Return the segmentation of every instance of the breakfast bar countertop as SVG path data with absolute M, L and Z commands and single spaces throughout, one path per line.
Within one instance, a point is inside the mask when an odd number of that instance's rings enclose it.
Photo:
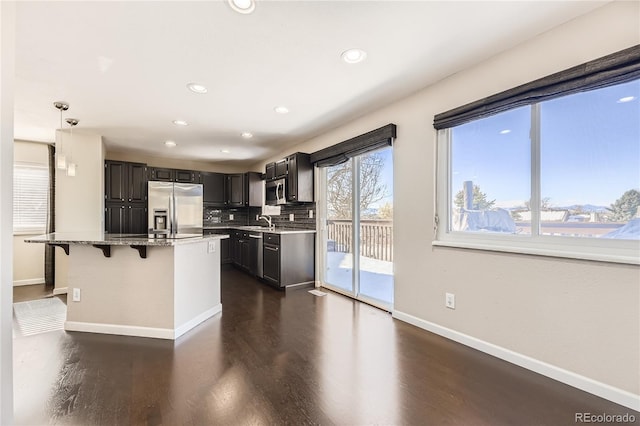
M 58 232 L 27 238 L 23 241 L 30 243 L 61 244 L 123 246 L 131 245 L 140 246 L 172 246 L 195 243 L 205 240 L 230 238 L 225 234 L 196 235 L 173 238 L 151 238 L 146 234 L 118 234 L 83 232 Z

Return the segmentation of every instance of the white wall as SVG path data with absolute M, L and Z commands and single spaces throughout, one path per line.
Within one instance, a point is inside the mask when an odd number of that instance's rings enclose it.
M 13 384 L 12 331 L 12 233 L 12 197 L 8 196 L 13 193 L 13 127 L 14 91 L 13 93 L 15 54 L 15 2 L 0 2 L 0 192 L 2 196 L 0 202 L 0 424 L 8 425 L 13 423 Z
M 109 149 L 106 154 L 106 159 L 120 161 L 124 161 L 144 163 L 149 166 L 201 171 L 205 171 L 225 173 L 237 173 L 249 171 L 246 167 L 241 167 L 230 165 L 226 165 L 220 162 L 215 163 L 168 158 L 148 155 L 135 152 L 109 151 Z
M 13 285 L 24 285 L 44 283 L 44 244 L 33 244 L 25 243 L 24 239 L 34 235 L 19 234 L 13 236 Z M 14 146 L 14 161 L 40 164 L 48 166 L 48 149 L 47 144 L 34 142 L 22 141 L 15 141 Z
M 65 174 L 64 170 L 56 169 L 56 193 L 55 208 L 56 212 L 55 225 L 56 232 L 89 232 L 100 233 L 104 228 L 104 148 L 101 136 L 74 130 L 71 138 L 69 131 L 56 131 L 56 148 L 58 153 L 61 139 L 64 152 L 72 157 L 72 161 L 77 164 L 77 171 L 76 176 L 70 177 Z M 56 248 L 56 259 L 55 288 L 54 292 L 58 293 L 67 286 L 67 257 L 61 248 Z
M 638 408 L 640 388 L 640 272 L 636 266 L 446 248 L 432 247 L 433 235 L 435 172 L 434 168 L 436 135 L 431 123 L 435 114 L 640 43 L 640 2 L 614 2 L 431 86 L 412 96 L 299 145 L 273 158 L 297 151 L 310 152 L 329 146 L 390 123 L 397 123 L 397 137 L 394 149 L 394 203 L 395 315 L 424 327 L 434 326 L 462 334 L 516 353 L 520 359 L 533 359 L 532 363 L 571 376 L 576 375 L 585 390 L 593 380 L 600 394 Z M 453 292 L 456 296 L 456 310 L 445 309 L 444 292 Z M 261 169 L 266 161 L 253 167 Z

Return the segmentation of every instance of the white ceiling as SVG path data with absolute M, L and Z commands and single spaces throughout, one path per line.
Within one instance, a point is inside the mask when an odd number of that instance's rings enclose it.
M 53 142 L 55 129 L 60 127 L 60 116 L 52 102 L 67 101 L 71 108 L 63 115 L 81 121 L 74 130 L 102 134 L 108 150 L 133 150 L 153 155 L 205 161 L 228 161 L 249 165 L 376 109 L 602 5 L 607 1 L 469 1 L 258 1 L 254 14 L 244 15 L 234 12 L 225 1 L 83 2 L 18 2 L 16 17 L 15 139 Z M 339 54 L 353 46 L 365 50 L 369 56 L 361 64 L 345 64 Z M 208 94 L 196 95 L 185 88 L 188 82 L 198 82 L 208 87 Z M 273 112 L 276 105 L 287 105 L 291 113 L 282 116 Z M 188 120 L 189 126 L 180 128 L 171 123 L 176 119 Z M 239 135 L 247 130 L 256 136 L 247 141 Z M 179 145 L 166 149 L 163 141 L 171 139 Z

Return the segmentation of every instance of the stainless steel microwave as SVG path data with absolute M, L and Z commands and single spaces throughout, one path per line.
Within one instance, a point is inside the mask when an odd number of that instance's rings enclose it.
M 267 182 L 266 183 L 266 190 L 265 197 L 267 205 L 277 205 L 286 204 L 286 179 L 279 179 Z

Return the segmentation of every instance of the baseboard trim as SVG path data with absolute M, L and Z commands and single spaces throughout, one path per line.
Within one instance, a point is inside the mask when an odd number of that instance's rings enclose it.
M 45 283 L 44 278 L 34 278 L 32 279 L 15 280 L 13 281 L 13 285 L 14 287 L 21 286 L 32 285 L 39 284 L 43 284 Z
M 127 326 L 112 324 L 103 324 L 83 322 L 65 321 L 65 331 L 74 331 L 96 333 L 118 335 L 155 338 L 173 340 L 174 338 L 174 330 L 167 328 L 159 328 L 132 326 Z
M 195 327 L 201 323 L 214 316 L 222 311 L 222 304 L 219 304 L 207 310 L 201 314 L 190 320 L 176 328 L 174 334 L 174 339 L 176 339 Z
M 64 327 L 66 331 L 74 331 L 127 336 L 143 337 L 174 340 L 206 320 L 221 312 L 223 306 L 219 304 L 174 329 L 137 326 L 129 326 L 113 324 L 106 324 L 71 321 L 66 321 Z
M 394 310 L 392 317 L 397 319 L 488 354 L 579 389 L 634 410 L 640 411 L 640 396 L 564 369 L 476 338 L 422 319 L 400 311 Z
M 53 295 L 57 295 L 66 294 L 68 293 L 68 287 L 62 287 L 58 288 L 54 288 L 53 293 Z

